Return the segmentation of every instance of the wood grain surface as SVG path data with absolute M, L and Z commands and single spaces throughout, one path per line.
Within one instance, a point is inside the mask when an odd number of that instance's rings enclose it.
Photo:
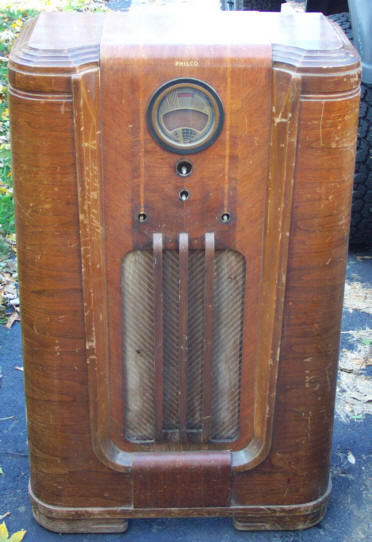
M 329 494 L 329 466 L 340 326 L 358 116 L 360 71 L 358 56 L 339 29 L 318 14 L 299 15 L 220 13 L 206 33 L 195 21 L 192 37 L 170 12 L 165 19 L 160 12 L 154 17 L 132 14 L 43 14 L 26 25 L 11 55 L 9 65 L 11 126 L 26 392 L 31 470 L 30 493 L 37 521 L 48 528 L 68 532 L 124 531 L 127 518 L 206 515 L 232 516 L 237 529 L 299 528 L 315 524 L 324 515 Z M 126 439 L 121 273 L 123 258 L 133 250 L 153 250 L 157 340 L 154 346 L 156 439 L 148 445 Z M 245 258 L 244 320 L 241 361 L 239 437 L 222 443 L 211 438 L 210 422 L 212 383 L 210 379 L 213 283 L 212 262 L 217 250 L 235 250 Z M 199 79 L 214 87 L 224 105 L 225 121 L 221 134 L 207 150 L 188 156 L 194 166 L 191 176 L 181 179 L 173 169 L 180 156 L 160 148 L 147 129 L 145 114 L 152 93 L 165 82 L 180 77 Z M 167 440 L 162 430 L 163 408 L 163 283 L 165 250 L 177 250 L 180 268 L 179 440 Z M 187 435 L 189 270 L 186 264 L 191 250 L 205 250 L 206 281 L 204 293 L 204 421 L 201 441 L 191 441 Z M 181 202 L 178 190 L 188 189 L 190 198 Z M 226 211 L 232 218 L 228 224 L 219 219 Z M 147 214 L 146 222 L 137 221 L 139 211 Z

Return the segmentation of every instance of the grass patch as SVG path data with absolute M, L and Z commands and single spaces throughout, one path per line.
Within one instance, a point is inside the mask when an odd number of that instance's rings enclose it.
M 7 70 L 8 56 L 13 43 L 22 27 L 25 20 L 36 15 L 37 11 L 32 9 L 15 9 L 13 5 L 9 6 L 0 3 L 0 117 L 0 260 L 3 260 L 11 256 L 13 250 L 14 242 L 15 225 L 14 220 L 14 206 L 11 161 L 11 156 L 9 136 L 9 121 L 8 98 L 7 86 L 8 86 Z
M 104 0 L 22 0 L 5 1 L 0 0 L 0 233 L 1 243 L 6 245 L 9 236 L 14 235 L 14 211 L 9 132 L 9 116 L 7 86 L 8 86 L 7 71 L 8 55 L 15 40 L 23 26 L 25 21 L 35 16 L 41 11 L 100 11 L 104 9 Z M 9 255 L 11 252 L 11 245 L 9 247 Z M 12 236 L 10 245 L 13 241 Z
M 0 0 L 0 324 L 9 322 L 9 318 L 18 308 L 11 304 L 10 300 L 17 296 L 17 283 L 16 266 L 14 261 L 16 249 L 12 172 L 9 127 L 8 92 L 8 56 L 14 42 L 26 21 L 42 11 L 106 11 L 104 0 Z
M 10 235 L 15 233 L 14 212 L 13 187 L 12 184 L 11 159 L 10 149 L 4 148 L 0 150 L 0 179 L 1 177 L 0 186 L 0 234 L 3 238 L 3 243 Z

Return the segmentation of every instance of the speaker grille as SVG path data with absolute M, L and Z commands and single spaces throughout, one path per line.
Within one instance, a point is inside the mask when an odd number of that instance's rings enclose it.
M 125 422 L 125 437 L 131 441 L 141 443 L 153 443 L 156 439 L 156 411 L 155 404 L 156 386 L 162 386 L 162 439 L 168 441 L 180 441 L 180 405 L 181 400 L 180 381 L 180 260 L 178 250 L 164 250 L 162 254 L 163 352 L 162 382 L 156 382 L 154 352 L 156 347 L 155 332 L 156 305 L 160 298 L 154 287 L 154 263 L 153 252 L 148 250 L 135 250 L 126 255 L 122 264 L 123 353 Z M 185 399 L 186 409 L 186 439 L 192 442 L 200 442 L 202 438 L 205 395 L 210 387 L 210 427 L 207 440 L 218 441 L 233 441 L 239 436 L 240 392 L 245 274 L 245 259 L 240 253 L 230 250 L 218 250 L 213 253 L 213 273 L 212 340 L 211 373 L 209 379 L 205 372 L 206 312 L 205 302 L 206 272 L 205 250 L 189 250 L 187 260 L 187 351 Z

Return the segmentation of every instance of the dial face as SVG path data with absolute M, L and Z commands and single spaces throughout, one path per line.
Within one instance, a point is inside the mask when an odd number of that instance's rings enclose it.
M 192 79 L 179 79 L 170 81 L 158 89 L 151 99 L 148 110 L 148 122 L 151 133 L 162 146 L 168 150 L 182 154 L 194 153 L 206 148 L 214 141 L 221 131 L 223 122 L 223 109 L 221 101 L 216 92 L 206 83 Z

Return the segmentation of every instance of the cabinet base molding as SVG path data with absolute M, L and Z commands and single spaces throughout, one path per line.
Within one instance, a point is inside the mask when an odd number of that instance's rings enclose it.
M 128 527 L 128 519 L 143 518 L 155 518 L 166 517 L 170 518 L 187 517 L 232 517 L 234 527 L 238 530 L 258 531 L 263 530 L 288 530 L 309 528 L 321 521 L 326 512 L 331 489 L 331 482 L 326 491 L 319 499 L 304 504 L 288 505 L 234 506 L 228 507 L 194 508 L 150 508 L 136 509 L 128 507 L 93 507 L 79 508 L 48 505 L 37 498 L 29 487 L 29 491 L 33 509 L 33 515 L 38 523 L 49 530 L 62 533 L 112 533 L 125 532 Z

